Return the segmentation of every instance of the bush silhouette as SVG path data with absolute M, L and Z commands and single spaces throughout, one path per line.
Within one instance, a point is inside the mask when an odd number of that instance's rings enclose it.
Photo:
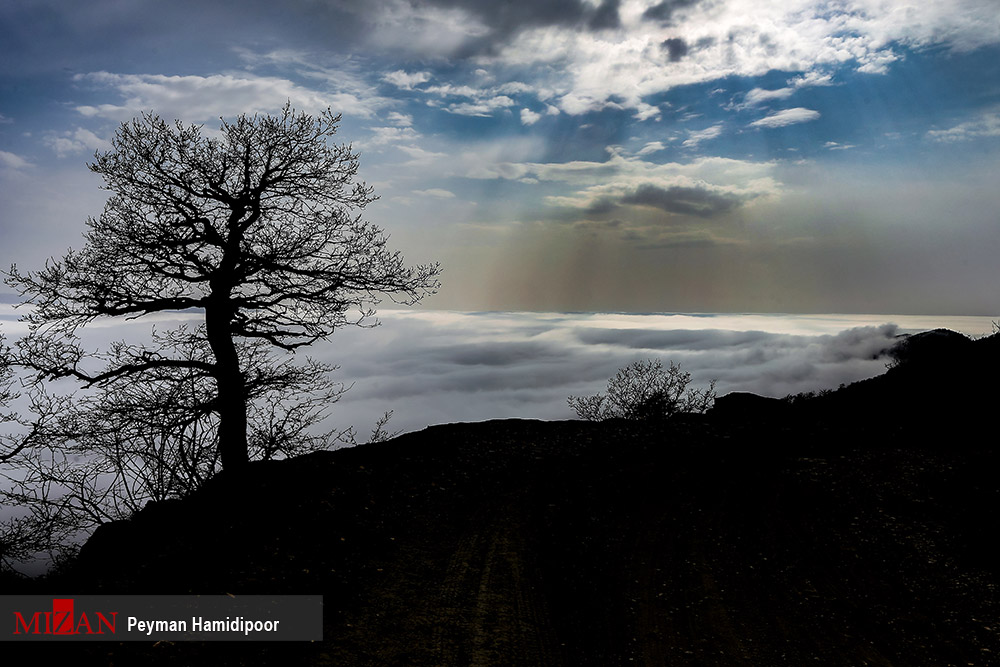
M 633 420 L 663 420 L 679 413 L 703 413 L 711 407 L 715 399 L 715 380 L 705 390 L 688 389 L 692 379 L 690 373 L 682 372 L 679 366 L 670 361 L 668 368 L 664 368 L 660 359 L 654 360 L 636 361 L 621 369 L 608 381 L 607 392 L 585 397 L 570 396 L 567 401 L 580 419 L 595 421 L 617 418 Z

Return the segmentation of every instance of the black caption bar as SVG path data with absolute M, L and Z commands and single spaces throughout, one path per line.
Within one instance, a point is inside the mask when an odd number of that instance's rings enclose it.
M 262 595 L 212 596 L 180 595 L 100 595 L 62 596 L 18 595 L 0 597 L 0 641 L 320 641 L 323 634 L 323 597 L 319 595 L 293 595 L 271 596 Z

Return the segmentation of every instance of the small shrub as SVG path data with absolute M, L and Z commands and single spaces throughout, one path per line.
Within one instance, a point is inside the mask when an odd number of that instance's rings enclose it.
M 790 405 L 798 405 L 812 400 L 818 398 L 824 397 L 832 394 L 834 390 L 828 388 L 826 389 L 803 392 L 787 395 L 781 400 Z M 839 387 L 839 389 L 843 389 L 846 385 L 842 383 Z
M 617 418 L 636 420 L 663 420 L 679 413 L 703 413 L 711 407 L 715 399 L 715 380 L 705 390 L 688 389 L 692 379 L 690 373 L 682 372 L 679 366 L 670 361 L 669 368 L 664 368 L 661 361 L 657 359 L 634 362 L 618 371 L 616 375 L 608 381 L 607 392 L 584 397 L 570 396 L 567 401 L 580 419 L 595 421 Z

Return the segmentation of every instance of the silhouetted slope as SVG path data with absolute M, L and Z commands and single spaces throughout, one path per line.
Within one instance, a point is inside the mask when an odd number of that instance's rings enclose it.
M 254 465 L 240 478 L 222 474 L 192 498 L 150 506 L 129 522 L 103 527 L 86 546 L 73 573 L 52 585 L 75 592 L 323 593 L 326 602 L 324 643 L 264 647 L 255 644 L 106 646 L 89 656 L 99 662 L 131 663 L 403 665 L 611 665 L 637 663 L 683 665 L 985 665 L 1000 653 L 1000 572 L 991 550 L 998 504 L 992 413 L 976 411 L 992 401 L 996 343 L 987 339 L 951 364 L 976 362 L 975 371 L 938 367 L 929 352 L 865 383 L 794 405 L 766 402 L 757 417 L 721 410 L 707 417 L 683 417 L 661 424 L 506 421 L 438 426 L 379 444 Z

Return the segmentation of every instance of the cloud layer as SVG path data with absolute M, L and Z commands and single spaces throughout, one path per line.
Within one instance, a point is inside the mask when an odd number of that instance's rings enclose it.
M 988 318 L 938 318 L 894 317 L 892 323 L 875 316 L 647 315 L 523 313 L 470 313 L 435 311 L 384 311 L 382 326 L 371 330 L 342 330 L 330 345 L 310 351 L 323 361 L 342 364 L 338 379 L 355 384 L 339 404 L 334 416 L 363 428 L 388 409 L 394 410 L 395 428 L 418 429 L 428 424 L 501 418 L 574 419 L 565 399 L 570 395 L 586 395 L 602 391 L 609 377 L 633 360 L 658 357 L 681 364 L 700 386 L 716 379 L 718 392 L 749 391 L 771 396 L 830 388 L 883 373 L 886 360 L 880 356 L 900 333 L 945 326 L 976 334 L 988 333 L 992 325 Z

